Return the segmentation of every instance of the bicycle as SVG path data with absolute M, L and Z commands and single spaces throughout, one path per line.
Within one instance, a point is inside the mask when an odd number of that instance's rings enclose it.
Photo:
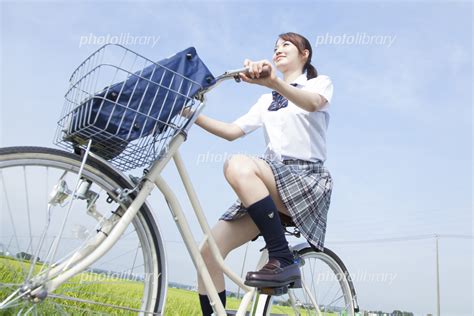
M 286 301 L 295 315 L 319 315 L 336 312 L 351 315 L 358 311 L 356 294 L 348 271 L 338 256 L 330 250 L 319 251 L 306 242 L 291 247 L 302 272 L 301 288 L 277 288 L 257 289 L 246 286 L 241 278 L 227 267 L 210 233 L 210 229 L 178 149 L 184 142 L 192 125 L 205 106 L 205 94 L 225 80 L 238 78 L 238 74 L 246 69 L 229 71 L 213 79 L 206 78 L 208 86 L 204 87 L 180 73 L 152 61 L 120 45 L 108 44 L 95 51 L 73 72 L 54 142 L 68 151 L 38 147 L 13 147 L 0 149 L 0 187 L 3 218 L 0 256 L 0 310 L 18 314 L 101 314 L 113 313 L 164 314 L 167 289 L 167 267 L 163 239 L 146 199 L 156 186 L 163 194 L 194 264 L 202 277 L 217 315 L 226 315 L 177 197 L 160 174 L 164 167 L 173 160 L 199 223 L 212 252 L 228 277 L 245 292 L 236 315 L 245 315 L 249 308 L 253 315 L 270 315 L 275 296 L 288 295 Z M 149 90 L 153 92 L 161 107 L 159 115 L 153 116 L 140 110 Z M 106 125 L 97 127 L 98 111 L 93 115 L 94 102 L 100 105 L 99 111 L 108 103 L 112 105 Z M 160 115 L 167 103 L 157 97 L 161 92 L 175 97 L 170 113 L 164 121 Z M 121 102 L 126 80 L 135 80 L 136 84 L 126 103 Z M 115 134 L 108 129 L 117 108 L 121 116 Z M 179 100 L 178 112 L 187 107 L 193 109 L 191 117 L 172 115 Z M 125 176 L 124 171 L 143 167 L 143 177 Z M 257 269 L 269 258 L 263 249 Z M 138 109 L 129 106 L 132 98 L 140 98 Z M 129 117 L 134 119 L 125 131 L 126 137 L 120 135 Z M 171 82 L 180 82 L 179 89 L 164 80 L 166 76 L 172 76 Z M 162 82 L 151 80 L 155 73 L 161 73 Z M 139 130 L 140 135 L 130 142 L 131 132 Z M 139 81 L 147 83 L 144 90 L 137 89 Z M 119 63 L 110 63 L 107 58 L 118 58 Z M 144 69 L 152 70 L 151 76 L 146 77 Z M 152 130 L 145 131 L 148 122 L 152 123 Z M 287 220 L 284 225 L 291 228 L 294 224 Z M 196 93 L 190 93 L 193 86 L 199 87 Z M 119 94 L 109 93 L 118 87 Z M 122 86 L 115 84 L 122 77 Z M 193 52 L 186 55 L 191 61 Z M 141 71 L 133 71 L 140 65 Z

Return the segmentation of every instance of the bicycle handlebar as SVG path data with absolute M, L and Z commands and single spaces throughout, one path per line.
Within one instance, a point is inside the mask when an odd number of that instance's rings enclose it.
M 249 70 L 248 66 L 243 68 L 226 71 L 225 73 L 221 75 L 216 78 L 216 83 L 229 79 L 233 78 L 234 79 L 238 82 L 240 81 L 240 77 L 239 75 L 240 73 L 244 73 L 249 76 Z M 263 78 L 269 76 L 271 70 L 269 66 L 265 66 L 264 65 L 263 70 L 260 74 L 260 78 Z
M 201 95 L 199 98 L 206 93 L 213 89 L 217 86 L 222 82 L 229 79 L 233 79 L 237 82 L 241 82 L 240 75 L 238 74 L 243 73 L 249 76 L 249 70 L 248 66 L 243 68 L 231 70 L 225 72 L 221 75 L 215 78 L 215 83 L 202 91 L 201 90 Z M 269 66 L 264 66 L 262 71 L 260 74 L 260 78 L 262 78 L 266 77 L 270 75 L 271 70 Z

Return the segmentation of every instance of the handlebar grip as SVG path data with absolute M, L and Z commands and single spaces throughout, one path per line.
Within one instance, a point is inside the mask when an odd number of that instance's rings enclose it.
M 271 74 L 271 70 L 270 66 L 265 65 L 265 67 L 264 65 L 261 74 L 260 72 L 260 77 L 258 78 L 263 78 L 267 77 Z M 250 76 L 249 70 L 247 68 L 247 71 L 245 73 L 246 76 Z

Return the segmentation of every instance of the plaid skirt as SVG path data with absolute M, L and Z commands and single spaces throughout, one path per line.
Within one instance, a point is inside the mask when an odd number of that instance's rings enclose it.
M 324 242 L 326 230 L 327 216 L 332 190 L 332 179 L 328 170 L 324 167 L 322 163 L 297 160 L 287 160 L 283 161 L 271 160 L 267 158 L 259 157 L 267 162 L 272 169 L 275 179 L 277 189 L 282 201 L 289 212 L 294 223 L 300 232 L 313 246 L 322 251 L 324 247 Z M 241 217 L 245 215 L 247 210 L 238 199 L 219 219 L 230 221 Z

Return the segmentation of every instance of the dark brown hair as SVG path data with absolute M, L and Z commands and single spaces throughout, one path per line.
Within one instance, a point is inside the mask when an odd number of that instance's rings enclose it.
M 299 34 L 291 32 L 279 34 L 279 38 L 285 41 L 289 41 L 296 46 L 300 54 L 303 54 L 303 52 L 306 48 L 309 52 L 308 58 L 303 68 L 304 73 L 306 70 L 307 79 L 317 78 L 318 74 L 316 68 L 311 64 L 312 52 L 312 48 L 310 42 L 303 36 Z

